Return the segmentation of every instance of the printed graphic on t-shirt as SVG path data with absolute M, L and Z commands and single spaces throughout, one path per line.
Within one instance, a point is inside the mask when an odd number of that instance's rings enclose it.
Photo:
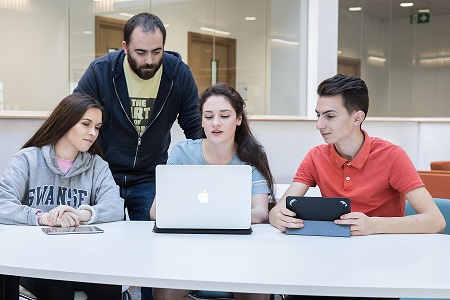
M 140 136 L 144 132 L 149 123 L 150 118 L 155 102 L 156 98 L 130 98 L 131 108 L 131 112 L 134 124 Z
M 131 110 L 131 115 L 135 126 L 140 136 L 141 136 L 149 124 L 158 93 L 162 75 L 162 65 L 151 79 L 145 80 L 142 79 L 133 72 L 130 67 L 126 58 L 123 64 L 130 102 Z
M 29 189 L 28 200 L 28 205 L 33 207 L 48 205 L 52 206 L 67 205 L 73 207 L 77 207 L 83 203 L 88 204 L 89 202 L 89 192 L 85 190 L 73 188 L 64 187 L 64 186 L 55 187 L 51 185 L 44 185 L 42 186 L 38 186 Z

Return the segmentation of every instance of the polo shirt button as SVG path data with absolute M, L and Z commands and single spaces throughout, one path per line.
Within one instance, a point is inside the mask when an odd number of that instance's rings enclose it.
M 347 163 L 347 166 L 351 166 L 351 164 L 349 163 Z
M 350 177 L 346 177 L 347 182 L 349 179 L 350 181 Z

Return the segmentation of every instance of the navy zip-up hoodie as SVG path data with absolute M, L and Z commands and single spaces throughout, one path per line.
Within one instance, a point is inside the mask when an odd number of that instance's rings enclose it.
M 133 123 L 127 86 L 123 66 L 125 55 L 123 48 L 94 60 L 83 75 L 74 91 L 75 92 L 88 94 L 102 102 L 107 111 L 106 119 L 100 130 L 99 143 L 104 154 L 104 158 L 109 164 L 115 180 L 119 186 L 129 186 L 143 182 L 155 180 L 155 165 L 167 163 L 168 149 L 171 141 L 170 130 L 174 122 L 178 117 L 178 122 L 187 138 L 194 139 L 198 137 L 201 126 L 201 118 L 198 108 L 198 90 L 192 74 L 188 66 L 182 61 L 181 56 L 175 52 L 165 51 L 163 58 L 163 70 L 159 89 L 149 125 L 140 138 Z

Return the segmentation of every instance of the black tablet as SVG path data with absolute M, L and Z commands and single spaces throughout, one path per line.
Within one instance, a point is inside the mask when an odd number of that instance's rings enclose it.
M 296 217 L 304 220 L 325 221 L 333 221 L 340 218 L 341 215 L 348 213 L 350 213 L 350 199 L 346 198 L 318 197 L 310 197 L 288 196 L 286 199 L 286 207 L 290 210 L 296 212 Z
M 303 220 L 304 228 L 286 228 L 285 233 L 288 235 L 311 235 L 322 236 L 345 237 L 350 237 L 351 234 L 349 225 L 339 225 L 334 223 L 334 220 L 339 219 L 341 215 L 345 214 L 350 212 L 350 200 L 346 198 L 308 197 L 302 197 L 288 196 L 286 199 L 286 207 L 296 213 L 296 218 L 299 218 Z

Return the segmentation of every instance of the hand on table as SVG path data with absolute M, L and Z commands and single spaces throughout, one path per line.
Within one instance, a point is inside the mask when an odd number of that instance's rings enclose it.
M 47 213 L 47 218 L 48 224 L 46 225 L 52 226 L 71 227 L 80 225 L 80 219 L 78 213 L 76 209 L 66 205 L 61 205 L 54 208 Z

